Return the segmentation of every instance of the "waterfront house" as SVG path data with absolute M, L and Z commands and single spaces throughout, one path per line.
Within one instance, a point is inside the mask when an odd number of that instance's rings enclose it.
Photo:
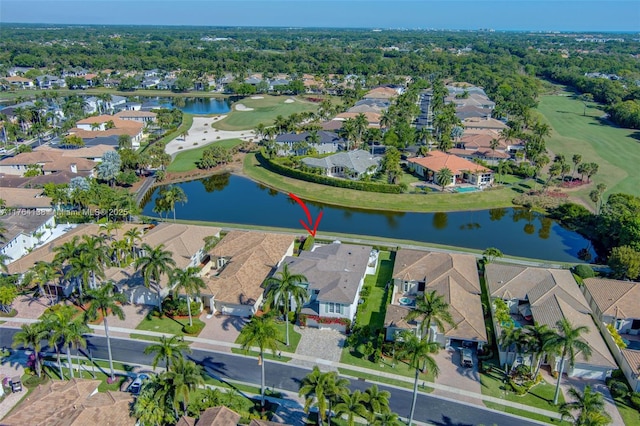
M 582 287 L 583 292 L 591 308 L 596 322 L 610 349 L 632 388 L 636 392 L 640 391 L 640 283 L 636 282 L 596 278 L 586 278 Z M 621 349 L 614 340 L 608 327 L 614 329 L 618 333 L 626 347 Z
M 570 377 L 577 377 L 604 380 L 617 366 L 605 342 L 593 320 L 591 309 L 569 270 L 539 268 L 516 265 L 505 265 L 492 263 L 485 266 L 485 276 L 490 300 L 501 299 L 507 304 L 511 318 L 508 325 L 516 327 L 537 323 L 546 325 L 552 329 L 557 329 L 556 323 L 563 318 L 569 320 L 573 326 L 584 326 L 588 328 L 588 332 L 582 335 L 582 339 L 591 347 L 591 356 L 588 360 L 580 351 L 576 354 L 574 367 L 565 361 L 564 372 Z M 522 360 L 526 364 L 528 357 L 524 354 L 518 354 L 508 348 L 500 347 L 499 355 L 501 364 L 507 363 L 511 366 L 515 361 Z M 555 372 L 559 369 L 560 357 L 549 354 L 543 362 Z M 495 304 L 492 303 L 494 326 L 497 337 L 508 324 L 498 322 L 495 318 Z
M 439 171 L 445 168 L 449 169 L 452 173 L 451 182 L 445 186 L 454 186 L 463 183 L 469 184 L 480 187 L 492 185 L 494 178 L 493 170 L 460 157 L 438 151 L 431 151 L 424 157 L 412 158 L 408 160 L 408 167 L 410 171 L 414 172 L 429 182 L 437 183 L 437 176 Z
M 243 317 L 250 317 L 258 310 L 262 302 L 264 290 L 263 283 L 280 264 L 285 257 L 293 255 L 295 237 L 290 235 L 249 231 L 231 231 L 209 252 L 210 260 L 203 270 L 203 278 L 208 288 L 201 291 L 204 305 L 210 312 Z
M 348 330 L 355 317 L 366 274 L 374 275 L 377 269 L 378 251 L 368 246 L 335 243 L 317 246 L 311 251 L 302 251 L 298 257 L 286 257 L 281 264 L 288 266 L 290 273 L 304 275 L 307 279 L 307 283 L 300 283 L 307 289 L 308 295 L 307 301 L 301 308 L 302 320 L 307 326 L 323 328 L 333 328 L 343 332 Z M 292 310 L 296 308 L 293 303 Z M 282 271 L 282 266 L 277 271 Z
M 384 325 L 386 340 L 393 341 L 398 333 L 403 330 L 417 330 L 419 319 L 408 322 L 405 317 L 416 307 L 417 301 L 424 293 L 435 291 L 449 304 L 450 311 L 455 327 L 445 323 L 444 329 L 440 330 L 434 325 L 426 331 L 432 340 L 444 346 L 474 345 L 480 348 L 487 343 L 487 337 L 483 314 L 481 298 L 481 290 L 476 260 L 473 255 L 443 253 L 402 249 L 397 252 L 392 278 L 393 277 L 392 303 L 387 306 Z
M 303 143 L 308 143 L 309 147 L 313 147 L 320 154 L 334 153 L 343 148 L 346 143 L 346 141 L 337 134 L 333 132 L 321 130 L 317 132 L 319 139 L 318 143 L 310 143 L 309 140 L 310 132 L 294 133 L 296 132 L 280 134 L 276 137 L 275 142 L 279 146 L 278 155 L 302 154 L 302 151 L 296 147 Z
M 345 178 L 356 180 L 361 178 L 366 175 L 374 174 L 380 166 L 381 157 L 374 156 L 367 151 L 359 150 L 347 151 L 338 153 L 322 158 L 316 158 L 308 157 L 302 159 L 303 164 L 309 167 L 321 169 L 323 174 L 330 177 Z

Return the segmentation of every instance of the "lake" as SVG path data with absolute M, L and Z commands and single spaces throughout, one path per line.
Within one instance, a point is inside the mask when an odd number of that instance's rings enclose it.
M 231 111 L 231 105 L 233 101 L 229 98 L 216 98 L 194 97 L 139 97 L 140 101 L 146 106 L 154 106 L 170 108 L 175 107 L 187 113 L 200 115 L 219 114 L 227 113 Z
M 587 249 L 596 258 L 589 241 L 578 234 L 562 227 L 555 221 L 541 214 L 523 209 L 505 208 L 477 211 L 442 213 L 413 213 L 374 211 L 323 205 L 318 203 L 306 202 L 314 220 L 322 209 L 323 215 L 317 232 L 334 232 L 409 240 L 483 250 L 488 247 L 496 247 L 506 254 L 558 262 L 579 262 L 578 253 L 581 249 Z M 306 218 L 303 210 L 292 198 L 240 176 L 226 174 L 178 184 L 186 194 L 189 200 L 185 205 L 176 205 L 176 217 L 180 219 L 206 221 L 300 229 L 300 235 L 307 235 L 299 221 Z M 143 208 L 144 215 L 157 216 L 153 211 L 157 189 Z M 416 193 L 416 197 L 429 196 Z

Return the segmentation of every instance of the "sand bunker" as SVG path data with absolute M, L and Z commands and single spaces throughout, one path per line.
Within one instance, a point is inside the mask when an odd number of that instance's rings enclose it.
M 265 98 L 262 96 L 253 96 L 250 98 L 256 100 L 263 99 Z
M 247 107 L 243 104 L 238 104 L 234 106 L 237 111 L 252 111 L 255 109 Z
M 283 102 L 285 103 L 293 103 L 296 101 L 293 99 L 288 99 Z

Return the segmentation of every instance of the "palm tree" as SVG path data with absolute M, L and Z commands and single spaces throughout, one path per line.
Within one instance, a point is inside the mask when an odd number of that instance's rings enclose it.
M 376 414 L 372 420 L 371 426 L 403 426 L 406 424 L 400 420 L 397 414 L 390 412 L 391 413 Z
M 273 309 L 277 308 L 284 304 L 284 310 L 286 325 L 286 333 L 285 344 L 289 347 L 289 319 L 290 305 L 292 298 L 295 303 L 297 308 L 300 308 L 305 302 L 307 295 L 307 290 L 300 284 L 308 283 L 308 279 L 303 274 L 292 274 L 289 270 L 288 265 L 284 264 L 281 272 L 278 273 L 279 277 L 275 276 L 268 278 L 265 283 L 267 288 L 266 303 Z
M 90 300 L 90 304 L 85 314 L 89 320 L 93 320 L 97 319 L 99 311 L 102 314 L 107 344 L 110 371 L 111 375 L 111 380 L 115 378 L 109 332 L 108 323 L 108 314 L 116 316 L 122 321 L 125 317 L 124 313 L 120 305 L 126 303 L 126 296 L 122 293 L 114 293 L 114 283 L 109 282 L 97 289 L 90 290 L 86 293 Z
M 62 276 L 60 269 L 55 263 L 50 263 L 42 261 L 38 261 L 32 269 L 33 273 L 33 280 L 38 286 L 38 290 L 40 295 L 45 295 L 44 287 L 56 279 Z M 46 292 L 49 297 L 49 302 L 53 303 L 51 296 L 51 291 Z
M 190 394 L 196 390 L 199 386 L 204 385 L 203 371 L 201 366 L 190 360 L 185 360 L 184 358 L 180 358 L 175 361 L 170 370 L 165 373 L 166 379 L 170 384 L 172 391 L 173 408 L 177 411 L 178 402 L 181 401 L 184 414 L 186 415 L 187 406 L 189 402 Z
M 545 347 L 549 338 L 555 333 L 545 324 L 540 324 L 536 323 L 533 325 L 528 325 L 524 327 L 526 331 L 526 338 L 528 342 L 528 348 L 532 355 L 532 366 L 536 366 L 535 371 L 533 375 L 534 379 L 538 376 L 539 372 L 545 353 Z
M 449 311 L 449 304 L 445 301 L 443 296 L 438 294 L 436 290 L 423 293 L 423 296 L 417 300 L 415 309 L 411 310 L 407 316 L 405 321 L 411 321 L 417 318 L 422 318 L 422 321 L 418 324 L 417 333 L 421 340 L 424 336 L 426 330 L 427 336 L 427 342 L 431 342 L 432 337 L 431 332 L 431 327 L 433 323 L 439 332 L 443 332 L 445 327 L 445 323 L 454 328 L 456 325 Z
M 368 410 L 371 414 L 378 413 L 382 414 L 390 412 L 389 403 L 389 399 L 391 396 L 390 392 L 386 391 L 380 391 L 377 385 L 374 384 L 369 388 L 365 390 L 364 394 L 365 400 Z
M 152 385 L 154 381 L 161 377 L 156 375 L 145 387 L 141 394 L 137 397 L 133 406 L 133 414 L 138 420 L 141 426 L 154 426 L 168 424 L 173 424 L 176 420 L 172 411 L 167 406 L 165 398 L 159 398 L 153 390 Z
M 173 218 L 175 223 L 176 218 L 175 211 L 175 207 L 176 203 L 186 203 L 188 200 L 186 195 L 182 188 L 172 185 L 162 188 L 159 192 L 156 201 L 156 205 L 159 211 L 161 206 L 165 212 L 164 208 L 166 207 L 166 209 L 173 212 Z
M 188 267 L 187 269 L 183 270 L 179 268 L 174 269 L 171 274 L 171 281 L 173 284 L 173 292 L 176 293 L 183 289 L 186 295 L 189 320 L 189 325 L 193 326 L 190 304 L 190 300 L 193 295 L 200 296 L 200 289 L 206 288 L 206 285 L 203 280 L 199 275 L 200 270 L 196 267 Z
M 556 388 L 554 396 L 554 404 L 557 404 L 560 390 L 560 387 L 565 361 L 569 360 L 569 364 L 572 368 L 575 362 L 575 357 L 578 352 L 582 352 L 582 354 L 587 361 L 591 355 L 591 347 L 583 340 L 581 336 L 589 331 L 588 327 L 584 326 L 574 326 L 568 319 L 564 318 L 555 323 L 559 331 L 550 337 L 545 348 L 548 352 L 560 354 L 560 361 L 558 371 L 558 375 Z
M 38 377 L 41 377 L 41 369 L 40 358 L 41 342 L 48 337 L 49 331 L 44 327 L 42 322 L 31 324 L 24 324 L 21 326 L 21 330 L 14 334 L 13 341 L 13 347 L 21 346 L 29 348 L 33 348 L 35 356 L 35 370 Z
M 135 264 L 135 268 L 141 271 L 144 281 L 145 287 L 150 288 L 152 280 L 156 289 L 158 300 L 158 311 L 162 312 L 161 301 L 161 287 L 160 280 L 162 275 L 170 275 L 176 264 L 172 257 L 172 252 L 163 249 L 165 245 L 161 244 L 154 248 L 145 243 L 142 247 L 144 255 L 136 259 Z
M 582 161 L 582 156 L 579 154 L 574 154 L 572 158 L 572 161 L 574 165 L 573 169 L 572 176 L 575 175 L 576 169 L 578 166 Z
M 509 324 L 503 327 L 500 335 L 499 340 L 500 346 L 506 350 L 505 372 L 508 371 L 509 359 L 509 355 L 513 347 L 514 349 L 514 355 L 520 352 L 525 343 L 525 336 L 522 329 L 523 328 L 515 327 L 513 323 L 509 323 Z
M 142 239 L 142 232 L 137 226 L 128 230 L 124 233 L 124 237 L 125 237 L 129 248 L 134 256 L 135 258 L 135 252 L 136 242 L 140 242 Z
M 307 374 L 301 381 L 299 391 L 299 395 L 305 397 L 305 402 L 304 411 L 308 413 L 311 407 L 314 406 L 318 408 L 318 415 L 323 421 L 327 419 L 327 424 L 331 424 L 332 405 L 342 395 L 349 392 L 349 380 L 339 377 L 335 371 L 322 373 L 316 365 L 311 373 Z
M 70 267 L 67 271 L 65 277 L 68 279 L 75 279 L 78 287 L 80 298 L 83 298 L 83 288 L 85 285 L 90 288 L 91 277 L 97 277 L 104 278 L 104 273 L 101 269 L 101 264 L 96 263 L 95 257 L 91 254 L 83 251 L 77 256 L 70 259 L 69 263 Z
M 453 173 L 452 172 L 449 168 L 445 167 L 444 167 L 437 172 L 436 177 L 436 181 L 443 191 L 446 186 L 450 185 L 453 177 Z
M 155 354 L 152 364 L 154 371 L 160 360 L 164 360 L 165 364 L 165 369 L 168 371 L 174 361 L 184 358 L 183 357 L 183 352 L 191 353 L 191 350 L 188 344 L 184 341 L 182 337 L 176 336 L 166 337 L 161 335 L 159 342 L 148 346 L 144 350 L 144 354 Z
M 67 346 L 67 358 L 69 365 L 71 377 L 74 378 L 72 362 L 70 356 L 71 349 L 75 348 L 77 352 L 81 348 L 86 348 L 87 344 L 84 334 L 90 333 L 91 329 L 86 324 L 82 318 L 80 318 L 71 322 L 68 326 L 68 331 L 64 337 L 64 342 Z M 80 363 L 79 356 L 78 358 L 78 363 Z
M 340 416 L 346 413 L 347 417 L 347 422 L 348 426 L 353 426 L 355 423 L 355 417 L 357 416 L 368 419 L 370 416 L 366 406 L 366 397 L 358 390 L 356 390 L 352 393 L 345 393 L 340 396 L 340 402 L 335 405 L 336 414 Z
M 76 310 L 71 306 L 65 305 L 59 309 L 44 316 L 43 321 L 43 328 L 49 331 L 49 340 L 48 338 L 49 345 L 54 347 L 59 371 L 60 378 L 64 380 L 64 376 L 60 356 L 60 344 L 64 334 L 66 334 L 66 327 L 70 322 Z
M 396 359 L 409 359 L 409 366 L 415 369 L 413 395 L 408 426 L 412 426 L 417 396 L 419 375 L 422 363 L 433 372 L 436 377 L 439 375 L 439 369 L 435 360 L 431 355 L 437 353 L 439 349 L 439 343 L 424 341 L 408 330 L 404 330 L 400 335 L 398 340 L 401 342 L 399 350 L 395 353 Z
M 611 417 L 605 411 L 605 405 L 603 395 L 597 391 L 593 391 L 588 384 L 581 393 L 577 388 L 571 387 L 568 392 L 574 401 L 562 404 L 560 408 L 562 419 L 568 418 L 573 420 L 574 424 L 582 426 L 599 424 L 604 426 L 611 422 Z M 575 416 L 572 414 L 577 411 Z
M 271 317 L 267 316 L 258 317 L 254 316 L 251 320 L 242 330 L 238 339 L 242 349 L 247 353 L 253 347 L 259 347 L 259 354 L 258 363 L 261 367 L 261 406 L 264 407 L 265 397 L 265 364 L 264 353 L 265 349 L 270 349 L 274 355 L 277 349 L 277 342 L 281 339 L 280 334 L 275 323 Z

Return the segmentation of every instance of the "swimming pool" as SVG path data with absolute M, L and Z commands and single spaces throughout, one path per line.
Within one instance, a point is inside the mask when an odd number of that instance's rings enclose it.
M 456 192 L 460 193 L 473 192 L 478 191 L 478 189 L 474 187 L 458 187 L 460 188 L 456 188 Z
M 627 349 L 636 350 L 640 350 L 640 341 L 632 341 L 623 338 L 622 340 L 625 342 L 626 346 Z

